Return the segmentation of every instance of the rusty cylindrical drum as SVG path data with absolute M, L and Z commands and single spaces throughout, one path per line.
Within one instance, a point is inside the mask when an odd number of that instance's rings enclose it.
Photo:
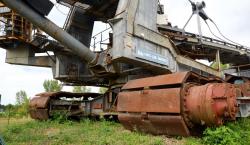
M 224 83 L 211 83 L 201 86 L 195 86 L 191 87 L 188 89 L 188 93 L 184 96 L 184 107 L 185 107 L 188 118 L 193 124 L 197 124 L 209 126 L 215 126 L 222 125 L 224 121 L 231 120 L 235 120 L 236 118 L 237 109 L 236 94 L 236 89 L 232 84 Z

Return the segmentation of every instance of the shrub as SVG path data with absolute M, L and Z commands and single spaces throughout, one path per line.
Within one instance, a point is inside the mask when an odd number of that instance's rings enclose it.
M 213 128 L 208 128 L 204 131 L 204 135 L 203 140 L 204 144 L 213 145 L 238 145 L 241 138 L 240 134 L 238 132 L 234 131 L 228 127 L 226 126 L 221 126 L 223 127 Z
M 69 122 L 68 118 L 68 114 L 67 111 L 56 111 L 58 112 L 54 112 L 52 116 L 52 120 L 58 123 L 62 123 Z

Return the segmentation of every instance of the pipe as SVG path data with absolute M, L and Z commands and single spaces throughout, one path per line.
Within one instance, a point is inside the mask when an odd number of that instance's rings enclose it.
M 58 41 L 65 46 L 72 50 L 74 54 L 78 55 L 81 58 L 88 63 L 89 63 L 93 62 L 96 56 L 95 55 L 89 48 L 84 45 L 79 41 L 59 27 L 51 21 L 48 19 L 40 15 L 31 8 L 24 3 L 23 0 L 1 0 L 6 6 L 18 13 L 32 23 L 38 27 L 52 37 Z

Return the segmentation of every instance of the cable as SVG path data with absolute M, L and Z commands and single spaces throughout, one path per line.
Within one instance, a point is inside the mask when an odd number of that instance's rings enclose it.
M 237 45 L 244 47 L 247 47 L 243 45 L 233 41 L 228 38 L 224 35 L 222 33 L 216 23 L 210 18 L 209 19 L 215 26 L 217 30 L 222 37 L 228 41 L 229 41 Z
M 190 0 L 187 0 L 192 4 L 193 4 L 195 3 Z
M 232 43 L 237 46 L 248 48 L 250 47 L 247 47 L 234 41 L 233 41 L 225 36 L 220 30 L 216 23 L 210 18 L 207 16 L 203 9 L 204 7 L 205 9 L 205 4 L 204 2 L 195 4 L 195 3 L 190 0 L 188 0 L 191 4 L 193 8 L 193 15 L 195 11 L 199 11 L 197 13 L 205 22 L 211 34 L 218 39 L 224 42 L 227 42 L 224 40 L 226 40 Z M 216 28 L 219 33 L 224 39 L 221 38 L 216 35 L 212 32 L 211 28 L 207 22 L 206 19 L 207 21 L 207 19 L 211 21 Z M 186 24 L 185 23 L 184 30 L 186 26 L 189 22 L 192 17 L 192 14 L 191 16 Z M 199 10 L 198 7 L 199 7 L 201 6 L 201 7 Z
M 207 22 L 206 20 L 205 22 L 211 34 L 218 39 L 224 42 L 227 42 L 225 40 L 219 37 L 212 32 L 211 28 Z

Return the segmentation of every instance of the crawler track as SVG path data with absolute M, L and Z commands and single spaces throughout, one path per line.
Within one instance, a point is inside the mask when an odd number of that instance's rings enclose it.
M 91 97 L 93 100 L 101 95 L 102 94 L 94 93 L 79 93 L 59 92 L 52 92 L 50 93 L 45 93 L 37 94 L 30 102 L 30 114 L 33 119 L 42 120 L 46 120 L 53 116 L 53 113 L 60 112 L 58 113 L 63 112 L 67 113 L 67 116 L 71 117 L 75 116 L 79 116 L 80 117 L 85 115 L 88 111 L 85 110 L 91 110 L 90 104 L 91 105 L 95 105 L 94 102 L 87 100 Z
M 148 133 L 188 136 L 197 133 L 202 128 L 206 126 L 215 126 L 222 125 L 225 121 L 236 120 L 236 114 L 238 110 L 236 98 L 236 89 L 234 85 L 222 81 L 222 80 L 215 78 L 210 78 L 202 77 L 194 73 L 188 72 L 183 73 L 176 73 L 131 81 L 130 81 L 123 87 L 121 92 L 118 97 L 118 110 L 119 114 L 118 116 L 120 121 L 124 127 L 130 130 L 137 130 Z

